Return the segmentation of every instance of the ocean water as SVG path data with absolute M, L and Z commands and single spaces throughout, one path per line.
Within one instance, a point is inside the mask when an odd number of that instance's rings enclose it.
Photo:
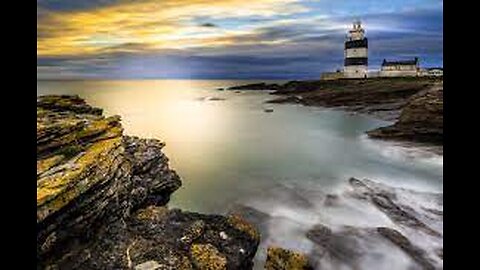
M 273 217 L 269 226 L 263 227 L 261 233 L 269 236 L 263 238 L 256 267 L 261 270 L 260 262 L 265 256 L 264 248 L 269 245 L 280 245 L 306 252 L 312 249 L 312 243 L 303 236 L 306 230 L 317 223 L 326 222 L 332 225 L 376 226 L 389 223 L 381 214 L 367 214 L 343 209 L 325 210 L 315 204 L 318 194 L 343 192 L 350 177 L 369 179 L 392 186 L 428 192 L 443 192 L 443 157 L 438 155 L 367 138 L 363 132 L 391 123 L 361 115 L 343 112 L 338 110 L 289 104 L 265 104 L 264 101 L 275 97 L 264 91 L 220 91 L 216 89 L 254 81 L 200 80 L 145 80 L 141 81 L 37 81 L 37 95 L 52 94 L 77 94 L 86 99 L 92 105 L 104 108 L 106 115 L 121 115 L 125 134 L 159 139 L 167 143 L 165 149 L 171 165 L 182 178 L 183 185 L 172 197 L 170 206 L 192 211 L 223 214 L 239 206 L 248 206 Z M 392 250 L 382 261 L 391 269 L 406 269 L 405 260 Z M 274 112 L 265 112 L 265 108 L 271 108 Z M 375 265 L 382 265 L 380 261 L 375 261 Z

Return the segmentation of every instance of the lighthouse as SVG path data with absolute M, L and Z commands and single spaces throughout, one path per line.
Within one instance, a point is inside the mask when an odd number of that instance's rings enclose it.
M 368 73 L 368 41 L 366 37 L 360 21 L 353 22 L 353 28 L 348 31 L 345 43 L 344 56 L 344 77 L 349 78 L 366 78 Z

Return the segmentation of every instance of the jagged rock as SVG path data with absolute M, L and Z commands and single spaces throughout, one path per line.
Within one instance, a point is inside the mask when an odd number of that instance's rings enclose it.
M 259 236 L 254 227 L 237 216 L 229 217 L 191 213 L 167 209 L 166 205 L 172 193 L 181 186 L 180 177 L 168 166 L 168 158 L 161 152 L 165 144 L 157 140 L 124 136 L 119 116 L 103 117 L 101 109 L 92 107 L 76 96 L 44 96 L 37 99 L 37 269 L 203 269 L 197 258 L 217 256 L 225 259 L 219 264 L 231 269 L 250 269 L 259 241 Z M 205 250 L 197 247 L 210 247 Z
M 103 111 L 101 108 L 96 108 L 89 105 L 81 98 L 77 95 L 50 95 L 46 96 L 40 96 L 37 100 L 37 110 L 39 108 L 44 109 L 49 111 L 62 112 L 70 111 L 78 114 L 82 114 L 101 115 Z
M 139 266 L 146 267 L 144 263 L 153 261 L 162 267 L 158 269 L 250 269 L 252 265 L 252 259 L 255 254 L 258 241 L 253 239 L 246 233 L 230 225 L 227 217 L 214 215 L 205 215 L 181 211 L 177 209 L 169 210 L 164 207 L 149 206 L 145 209 L 140 209 L 122 222 L 109 223 L 103 233 L 98 235 L 96 240 L 82 246 L 72 252 L 75 256 L 64 257 L 56 261 L 55 265 L 62 269 L 127 269 L 131 266 Z M 227 234 L 227 238 L 221 236 Z M 146 266 L 154 264 L 150 263 Z
M 132 166 L 132 190 L 130 193 L 130 201 L 134 208 L 152 204 L 157 205 L 163 205 L 167 203 L 171 194 L 181 186 L 181 182 L 179 176 L 170 169 L 168 165 L 168 159 L 165 154 L 161 151 L 165 144 L 155 139 L 141 139 L 136 137 L 124 136 L 124 144 L 125 150 Z
M 406 105 L 403 109 L 398 121 L 394 124 L 390 126 L 378 128 L 367 133 L 370 137 L 377 138 L 387 139 L 406 140 L 424 142 L 432 142 L 438 144 L 443 144 L 443 83 L 417 93 L 410 97 Z

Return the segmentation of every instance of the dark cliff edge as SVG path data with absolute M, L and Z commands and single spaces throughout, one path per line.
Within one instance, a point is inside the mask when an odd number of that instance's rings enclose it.
M 433 86 L 421 91 L 410 97 L 401 112 L 399 119 L 392 126 L 383 127 L 367 132 L 370 137 L 386 139 L 401 139 L 422 142 L 428 142 L 441 145 L 443 144 L 443 84 L 437 84 Z
M 275 90 L 270 94 L 280 96 L 266 103 L 291 103 L 309 106 L 319 106 L 329 108 L 337 108 L 352 112 L 367 114 L 379 119 L 390 121 L 397 121 L 391 126 L 382 128 L 367 132 L 370 137 L 385 139 L 411 142 L 437 146 L 441 146 L 443 142 L 443 77 L 407 77 L 403 78 L 381 78 L 302 81 L 291 81 L 282 85 L 261 83 L 255 84 L 253 90 Z M 237 86 L 236 89 L 248 89 L 251 85 Z
M 168 159 L 162 151 L 165 144 L 155 139 L 143 139 L 124 135 L 119 116 L 104 117 L 101 109 L 93 107 L 77 96 L 43 96 L 37 98 L 37 269 L 250 269 L 259 243 L 260 236 L 255 228 L 238 215 L 222 216 L 187 212 L 167 207 L 170 195 L 181 186 L 180 177 L 168 166 Z

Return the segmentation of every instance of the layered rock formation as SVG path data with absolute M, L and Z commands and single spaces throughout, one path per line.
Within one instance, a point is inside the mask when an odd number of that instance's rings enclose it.
M 101 109 L 92 107 L 76 96 L 44 96 L 37 99 L 37 269 L 250 269 L 259 241 L 259 236 L 255 228 L 240 217 L 233 215 L 228 217 L 185 212 L 165 207 L 172 193 L 181 186 L 180 178 L 168 165 L 168 158 L 162 153 L 163 143 L 158 140 L 124 136 L 119 116 L 104 117 Z

